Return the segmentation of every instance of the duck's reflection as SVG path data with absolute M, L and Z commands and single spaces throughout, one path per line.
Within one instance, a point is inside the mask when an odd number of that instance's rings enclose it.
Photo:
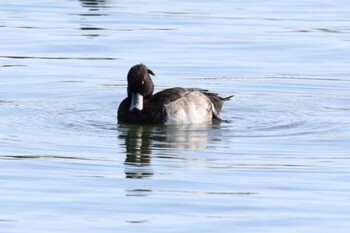
M 150 136 L 149 129 L 145 127 L 138 127 L 132 126 L 134 127 L 126 128 L 125 134 L 121 135 L 125 140 L 126 156 L 125 163 L 125 172 L 126 178 L 144 178 L 152 176 L 153 172 L 150 166 L 150 143 L 151 139 Z
M 123 140 L 126 149 L 125 170 L 125 174 L 126 178 L 137 178 L 139 179 L 151 177 L 154 173 L 154 172 L 151 166 L 151 157 L 152 151 L 158 155 L 155 156 L 163 157 L 167 156 L 172 149 L 203 149 L 207 147 L 210 129 L 212 128 L 212 124 L 202 124 L 200 125 L 165 126 L 149 126 L 127 125 L 120 125 L 118 129 L 120 133 L 119 138 Z

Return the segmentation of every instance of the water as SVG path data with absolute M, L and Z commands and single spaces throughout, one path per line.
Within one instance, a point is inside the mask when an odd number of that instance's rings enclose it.
M 348 232 L 350 215 L 350 155 L 350 94 L 349 5 L 347 1 L 218 1 L 133 1 L 19 0 L 0 4 L 0 161 L 0 232 L 8 233 L 27 232 L 227 232 Z M 126 94 L 126 74 L 131 66 L 142 61 L 157 74 L 154 79 L 156 90 L 176 86 L 206 88 L 226 96 L 234 94 L 234 99 L 225 104 L 222 115 L 223 122 L 210 125 L 172 126 L 140 126 L 118 125 L 116 121 L 116 109 Z

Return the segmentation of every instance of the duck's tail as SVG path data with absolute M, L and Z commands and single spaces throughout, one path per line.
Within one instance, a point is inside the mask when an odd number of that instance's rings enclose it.
M 220 116 L 219 116 L 223 105 L 224 103 L 225 102 L 231 99 L 234 95 L 233 95 L 226 97 L 221 97 L 217 94 L 210 93 L 212 94 L 207 96 L 210 98 L 212 104 L 213 114 L 214 119 L 221 120 Z
M 226 97 L 219 97 L 221 100 L 222 101 L 224 102 L 229 100 L 233 97 L 235 96 L 233 95 Z

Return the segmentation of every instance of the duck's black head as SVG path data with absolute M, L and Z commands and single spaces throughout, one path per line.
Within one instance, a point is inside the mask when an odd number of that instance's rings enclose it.
M 142 111 L 143 107 L 143 100 L 144 98 L 148 98 L 152 96 L 154 90 L 154 86 L 151 78 L 150 75 L 154 75 L 154 73 L 144 65 L 143 64 L 139 64 L 134 66 L 129 70 L 127 78 L 128 84 L 128 95 L 131 99 L 131 104 L 129 110 L 132 111 Z

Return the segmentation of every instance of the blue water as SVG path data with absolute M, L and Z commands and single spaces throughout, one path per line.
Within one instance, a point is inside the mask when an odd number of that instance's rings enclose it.
M 60 0 L 19 0 L 0 4 L 0 233 L 41 232 L 275 232 L 311 233 L 348 232 L 350 227 L 350 50 L 349 3 L 344 0 L 328 1 L 172 1 Z M 211 124 L 175 126 L 134 126 L 117 124 L 116 109 L 126 94 L 126 75 L 130 67 L 142 62 L 155 72 L 156 91 L 173 86 L 205 88 L 225 96 L 235 95 L 232 101 L 225 103 L 222 114 L 223 122 Z

